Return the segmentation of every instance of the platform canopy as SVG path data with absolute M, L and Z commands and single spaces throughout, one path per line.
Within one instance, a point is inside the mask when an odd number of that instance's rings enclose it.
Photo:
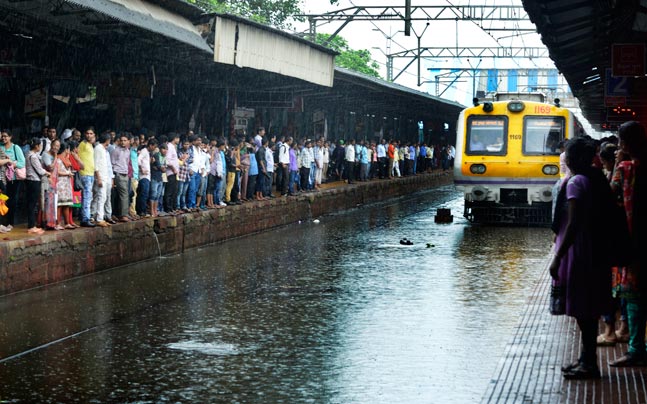
M 329 49 L 298 37 L 233 15 L 214 15 L 214 62 L 268 71 L 296 78 L 323 86 L 332 87 L 334 76 L 334 58 L 337 53 Z
M 647 41 L 647 0 L 608 1 L 560 0 L 523 0 L 524 7 L 535 24 L 556 66 L 565 77 L 574 94 L 579 100 L 584 116 L 593 124 L 602 129 L 613 129 L 619 123 L 632 119 L 647 120 L 647 79 L 645 75 L 645 45 Z

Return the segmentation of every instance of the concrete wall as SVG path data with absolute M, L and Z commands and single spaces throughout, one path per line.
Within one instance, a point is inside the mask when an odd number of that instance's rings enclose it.
M 271 229 L 288 224 L 354 208 L 359 205 L 372 203 L 451 183 L 453 179 L 450 173 L 436 173 L 390 180 L 373 181 L 349 186 L 345 185 L 295 197 L 281 198 L 229 207 L 222 209 L 123 223 L 106 228 L 83 228 L 72 231 L 48 232 L 38 237 L 0 242 L 0 295 L 11 293 L 157 257 L 181 253 L 189 249 Z

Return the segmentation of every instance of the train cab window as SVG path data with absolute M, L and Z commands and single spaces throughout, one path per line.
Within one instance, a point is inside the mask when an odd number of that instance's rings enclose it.
M 558 144 L 565 138 L 565 121 L 563 117 L 526 116 L 524 120 L 523 153 L 527 155 L 560 155 Z
M 504 116 L 483 116 L 473 115 L 468 118 L 465 151 L 467 155 L 505 155 L 507 151 L 507 141 L 508 119 Z

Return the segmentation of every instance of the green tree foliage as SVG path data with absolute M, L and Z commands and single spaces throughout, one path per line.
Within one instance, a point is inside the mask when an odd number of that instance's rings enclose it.
M 291 27 L 291 21 L 297 19 L 294 15 L 302 14 L 301 5 L 301 0 L 185 0 L 199 6 L 207 11 L 221 13 L 228 13 L 242 16 L 258 22 L 280 28 L 287 28 Z
M 315 42 L 324 45 L 333 50 L 339 53 L 335 61 L 336 65 L 345 68 L 375 77 L 380 78 L 378 63 L 372 59 L 371 54 L 368 50 L 355 50 L 350 48 L 347 41 L 342 37 L 336 36 L 330 41 L 326 43 L 331 36 L 328 34 L 317 34 Z

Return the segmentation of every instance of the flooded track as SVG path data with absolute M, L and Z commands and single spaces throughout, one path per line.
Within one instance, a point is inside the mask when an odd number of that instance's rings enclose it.
M 538 277 L 550 247 L 550 230 L 542 229 L 473 227 L 461 218 L 462 195 L 447 187 L 321 219 L 321 223 L 304 223 L 191 251 L 185 254 L 113 270 L 44 288 L 0 298 L 0 402 L 201 402 L 248 403 L 474 403 L 483 395 L 531 288 Z M 433 216 L 437 207 L 449 207 L 456 216 L 453 224 L 435 225 Z M 398 243 L 404 236 L 415 243 L 409 247 Z

